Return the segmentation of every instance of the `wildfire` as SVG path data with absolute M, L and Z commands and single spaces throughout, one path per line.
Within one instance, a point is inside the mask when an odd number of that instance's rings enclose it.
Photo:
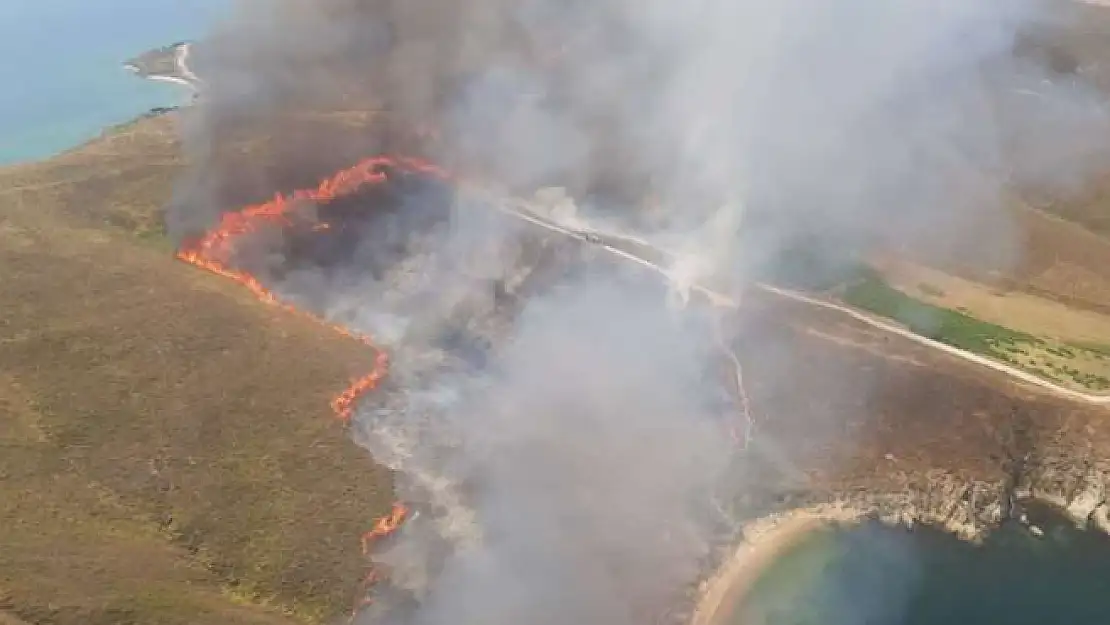
M 363 534 L 361 538 L 362 551 L 364 555 L 368 556 L 376 542 L 396 531 L 409 515 L 409 509 L 400 502 L 395 502 L 389 514 L 378 519 L 372 528 Z M 374 602 L 368 595 L 369 589 L 382 579 L 382 575 L 375 569 L 371 568 L 362 581 L 363 595 L 352 608 L 348 622 L 352 624 L 361 609 Z
M 344 421 L 348 421 L 353 413 L 354 407 L 358 398 L 370 390 L 374 389 L 387 372 L 388 368 L 388 354 L 384 351 L 379 349 L 376 354 L 374 366 L 371 372 L 353 381 L 350 386 L 331 401 L 331 406 L 334 412 Z
M 375 349 L 374 366 L 370 372 L 356 379 L 330 402 L 330 406 L 339 419 L 348 423 L 359 399 L 378 385 L 388 371 L 388 354 L 374 344 L 370 337 L 349 330 L 282 301 L 255 276 L 246 270 L 233 266 L 238 239 L 267 226 L 292 227 L 294 223 L 289 214 L 301 202 L 326 203 L 355 193 L 367 187 L 384 183 L 389 179 L 390 172 L 413 173 L 445 181 L 454 179 L 446 171 L 431 163 L 407 157 L 377 156 L 366 159 L 323 180 L 316 188 L 297 190 L 287 195 L 276 195 L 272 200 L 223 214 L 215 228 L 198 239 L 185 243 L 177 253 L 177 258 L 240 284 L 265 303 L 279 307 L 296 315 L 311 319 Z M 379 518 L 361 538 L 362 552 L 368 556 L 376 542 L 396 531 L 407 518 L 410 511 L 398 501 L 387 516 Z M 725 350 L 733 362 L 741 410 L 747 421 L 743 436 L 734 426 L 730 432 L 736 442 L 744 447 L 750 442 L 753 423 L 749 401 L 744 386 L 740 364 L 731 350 Z M 371 587 L 381 576 L 372 568 L 364 580 L 365 587 Z M 313 231 L 324 231 L 333 227 L 330 223 L 322 222 L 311 227 Z M 359 608 L 371 602 L 369 598 L 363 598 L 352 613 L 352 620 Z
M 390 514 L 382 517 L 377 520 L 372 528 L 363 534 L 362 539 L 362 549 L 364 554 L 369 554 L 374 544 L 382 538 L 391 534 L 398 529 L 407 517 L 409 512 L 408 508 L 399 502 L 394 503 Z
M 332 400 L 331 407 L 341 420 L 349 421 L 359 397 L 376 387 L 387 371 L 388 355 L 375 346 L 369 337 L 356 333 L 284 303 L 256 277 L 247 271 L 230 266 L 238 239 L 266 225 L 292 226 L 288 213 L 300 202 L 325 203 L 387 181 L 390 170 L 420 174 L 441 179 L 448 179 L 447 172 L 430 163 L 407 157 L 378 156 L 366 159 L 323 180 L 316 188 L 297 190 L 286 196 L 278 195 L 268 202 L 249 206 L 234 212 L 224 213 L 216 227 L 199 239 L 184 244 L 177 254 L 179 259 L 241 284 L 263 301 L 324 324 L 377 350 L 374 367 L 371 372 L 354 380 L 347 388 Z M 323 223 L 314 226 L 314 230 L 327 230 L 331 224 Z
M 373 369 L 368 373 L 352 381 L 348 387 L 331 401 L 331 408 L 342 421 L 348 422 L 360 397 L 377 386 L 388 370 L 388 354 L 376 346 L 368 336 L 354 332 L 283 302 L 254 275 L 231 264 L 235 256 L 235 246 L 238 239 L 268 225 L 293 226 L 288 214 L 299 202 L 325 203 L 356 192 L 366 187 L 387 182 L 390 170 L 421 174 L 440 179 L 449 179 L 445 171 L 429 163 L 415 159 L 380 156 L 366 159 L 324 180 L 314 189 L 298 190 L 286 196 L 278 195 L 268 202 L 249 206 L 237 211 L 223 214 L 216 227 L 199 239 L 184 244 L 176 254 L 179 259 L 236 282 L 245 287 L 262 301 L 328 326 L 335 331 L 372 347 L 376 352 Z M 408 515 L 408 509 L 397 501 L 388 515 L 381 518 L 361 538 L 362 553 L 368 556 L 375 542 L 397 530 Z M 371 568 L 363 582 L 367 589 L 379 579 L 378 573 Z M 323 221 L 312 228 L 316 231 L 329 229 L 331 225 Z M 370 602 L 365 597 L 356 609 Z

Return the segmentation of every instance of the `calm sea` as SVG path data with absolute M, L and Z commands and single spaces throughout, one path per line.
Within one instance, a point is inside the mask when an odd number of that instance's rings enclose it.
M 0 0 L 0 81 L 4 93 L 0 97 L 0 164 L 45 157 L 94 137 L 106 126 L 128 120 L 153 107 L 180 104 L 188 96 L 183 87 L 138 79 L 122 68 L 121 62 L 148 49 L 201 35 L 229 9 L 229 0 Z
M 1065 625 L 1110 623 L 1110 539 L 1099 533 L 1080 531 L 1064 518 L 1042 509 L 1035 514 L 1046 535 L 1038 538 L 1019 526 L 999 530 L 978 548 L 939 531 L 922 527 L 913 531 L 869 524 L 849 530 L 823 530 L 797 545 L 766 572 L 730 625 Z

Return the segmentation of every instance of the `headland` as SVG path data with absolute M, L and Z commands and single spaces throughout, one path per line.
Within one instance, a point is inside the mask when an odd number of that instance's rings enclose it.
M 191 42 L 182 41 L 148 51 L 125 62 L 123 67 L 144 79 L 169 82 L 184 86 L 196 92 L 200 89 L 201 81 L 189 65 L 190 58 Z

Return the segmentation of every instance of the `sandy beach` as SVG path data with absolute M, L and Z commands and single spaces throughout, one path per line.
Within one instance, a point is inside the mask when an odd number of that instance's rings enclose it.
M 707 582 L 692 621 L 692 625 L 732 625 L 728 619 L 769 565 L 812 532 L 833 523 L 841 524 L 858 522 L 861 516 L 858 512 L 841 508 L 823 508 L 801 509 L 755 521 L 744 527 L 745 540 L 740 544 L 732 556 L 715 576 Z
M 195 90 L 195 85 L 187 80 L 179 77 L 158 75 L 152 75 L 144 77 L 148 80 L 166 82 L 184 86 L 189 88 Z

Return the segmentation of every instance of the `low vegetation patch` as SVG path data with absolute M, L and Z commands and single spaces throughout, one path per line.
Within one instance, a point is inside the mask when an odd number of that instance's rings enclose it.
M 857 272 L 857 277 L 843 288 L 841 295 L 843 301 L 858 308 L 898 321 L 917 334 L 952 346 L 1021 367 L 1042 377 L 1069 387 L 1098 391 L 1110 390 L 1110 346 L 1068 343 L 1039 337 L 978 319 L 962 312 L 936 306 L 918 300 L 889 285 L 877 271 L 864 267 Z

